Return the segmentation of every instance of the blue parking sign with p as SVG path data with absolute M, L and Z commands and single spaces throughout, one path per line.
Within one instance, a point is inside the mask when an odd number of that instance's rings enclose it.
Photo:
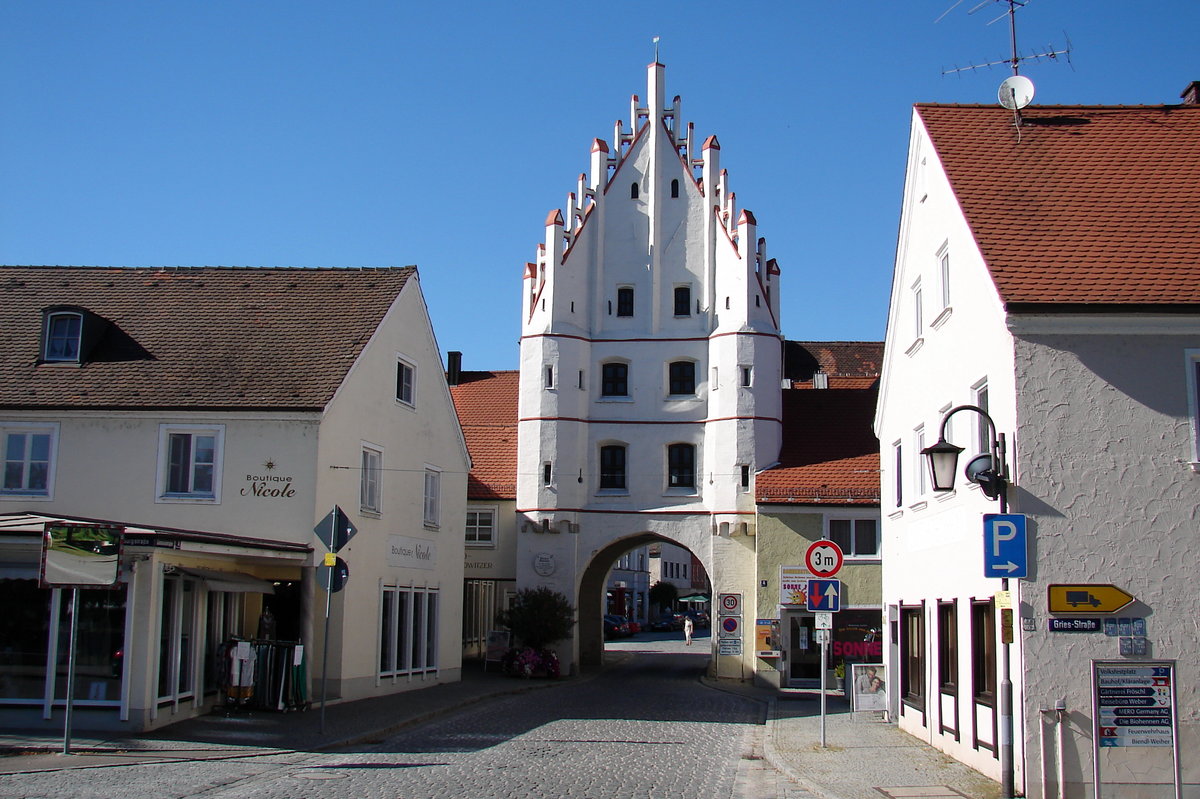
M 1026 534 L 1026 516 L 1022 514 L 985 514 L 983 518 L 984 522 L 984 577 L 1022 578 L 1027 576 L 1028 564 Z

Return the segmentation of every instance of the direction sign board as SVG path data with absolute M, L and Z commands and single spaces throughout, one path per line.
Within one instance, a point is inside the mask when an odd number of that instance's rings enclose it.
M 1097 710 L 1096 737 L 1100 747 L 1171 747 L 1175 745 L 1177 719 L 1174 690 L 1174 663 L 1158 663 L 1098 662 L 1093 664 L 1093 685 Z
M 821 540 L 815 542 L 808 547 L 805 557 L 806 566 L 815 577 L 826 578 L 833 577 L 841 569 L 844 558 L 843 553 L 839 546 L 831 540 Z
M 719 622 L 719 638 L 741 637 L 741 618 L 736 616 L 721 616 Z
M 723 593 L 718 595 L 718 599 L 719 611 L 721 614 L 738 616 L 742 615 L 742 595 L 739 593 Z
M 807 609 L 811 611 L 818 611 L 835 612 L 840 610 L 841 581 L 836 579 L 811 579 L 809 583 L 807 595 Z
M 1132 602 L 1134 597 L 1118 587 L 1108 584 L 1060 584 L 1048 586 L 1048 613 L 1112 613 L 1120 610 Z
M 1026 526 L 1026 516 L 1022 514 L 983 514 L 984 577 L 1023 578 L 1027 576 L 1028 568 Z

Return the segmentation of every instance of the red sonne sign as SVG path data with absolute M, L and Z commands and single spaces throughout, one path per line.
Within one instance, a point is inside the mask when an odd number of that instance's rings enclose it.
M 833 641 L 833 657 L 837 656 L 861 658 L 882 658 L 882 642 L 878 641 L 856 642 Z

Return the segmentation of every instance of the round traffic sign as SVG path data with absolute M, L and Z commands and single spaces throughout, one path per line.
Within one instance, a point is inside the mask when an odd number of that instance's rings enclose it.
M 740 594 L 723 594 L 720 598 L 721 605 L 724 612 L 732 614 L 740 611 Z
M 818 577 L 825 578 L 834 576 L 842 567 L 844 558 L 842 550 L 836 543 L 830 540 L 820 540 L 810 545 L 805 556 L 806 565 L 810 572 Z
M 739 628 L 739 621 L 738 617 L 733 617 L 731 616 L 722 618 L 721 625 L 722 630 L 726 633 L 736 633 Z

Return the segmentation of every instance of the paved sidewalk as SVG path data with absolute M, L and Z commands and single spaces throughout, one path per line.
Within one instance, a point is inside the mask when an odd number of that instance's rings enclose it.
M 817 690 L 784 694 L 734 681 L 705 678 L 705 683 L 717 689 L 731 691 L 767 701 L 770 705 L 764 747 L 765 757 L 773 766 L 812 793 L 825 799 L 879 799 L 883 797 L 920 797 L 924 799 L 998 799 L 1001 785 L 872 714 L 852 714 L 847 700 L 838 692 L 826 696 L 825 747 L 821 746 L 820 696 Z
M 382 739 L 392 732 L 495 696 L 536 690 L 559 684 L 552 681 L 520 681 L 501 675 L 493 663 L 491 672 L 484 672 L 479 665 L 465 665 L 461 681 L 371 699 L 326 705 L 323 733 L 320 708 L 315 704 L 305 712 L 246 711 L 229 714 L 217 713 L 193 718 L 138 736 L 84 733 L 72 735 L 71 755 L 62 756 L 63 732 L 0 731 L 0 775 L 149 762 L 250 757 L 281 751 L 324 751 Z
M 212 715 L 190 719 L 140 737 L 73 735 L 71 755 L 62 756 L 62 733 L 0 732 L 0 775 L 154 762 L 255 757 L 276 752 L 329 750 L 383 739 L 392 732 L 494 696 L 538 690 L 560 683 L 516 680 L 468 664 L 460 682 L 373 699 L 328 705 L 325 715 L 325 733 L 320 732 L 320 709 L 284 714 L 259 711 L 230 716 Z M 885 722 L 855 719 L 843 697 L 831 696 L 827 698 L 826 747 L 820 747 L 819 695 L 814 692 L 780 696 L 776 692 L 734 681 L 705 678 L 703 682 L 712 689 L 732 692 L 766 703 L 770 710 L 763 740 L 763 755 L 774 768 L 812 794 L 827 799 L 878 799 L 882 796 L 898 797 L 996 799 L 1000 786 Z

